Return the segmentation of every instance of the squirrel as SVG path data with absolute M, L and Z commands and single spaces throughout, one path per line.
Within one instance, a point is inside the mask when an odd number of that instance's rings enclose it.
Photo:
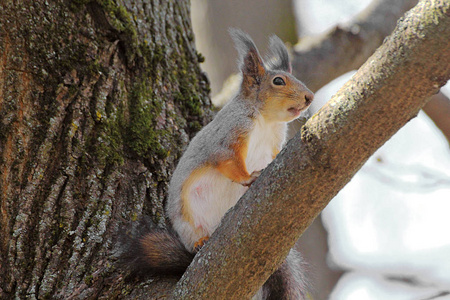
M 314 95 L 304 84 L 293 76 L 288 52 L 283 42 L 275 35 L 270 38 L 269 55 L 264 61 L 250 36 L 238 29 L 230 29 L 230 34 L 234 41 L 239 54 L 239 64 L 242 80 L 239 92 L 220 110 L 212 121 L 197 133 L 182 156 L 174 172 L 169 185 L 168 198 L 165 209 L 171 224 L 170 229 L 152 229 L 135 240 L 134 261 L 135 265 L 147 274 L 162 275 L 182 275 L 191 262 L 195 254 L 207 241 L 218 226 L 228 209 L 234 206 L 267 165 L 275 158 L 285 144 L 288 122 L 295 120 L 312 102 Z M 257 298 L 270 299 L 303 299 L 306 295 L 299 253 L 292 249 L 285 261 L 267 281 L 258 293 Z

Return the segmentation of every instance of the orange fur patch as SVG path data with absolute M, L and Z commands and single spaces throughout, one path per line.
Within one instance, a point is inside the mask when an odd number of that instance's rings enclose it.
M 235 154 L 235 156 L 227 160 L 218 163 L 216 167 L 222 174 L 230 179 L 234 182 L 240 183 L 249 180 L 251 176 L 248 172 L 246 167 L 245 160 L 247 155 L 248 147 L 248 141 L 246 137 L 240 136 L 237 140 L 237 142 L 231 146 Z

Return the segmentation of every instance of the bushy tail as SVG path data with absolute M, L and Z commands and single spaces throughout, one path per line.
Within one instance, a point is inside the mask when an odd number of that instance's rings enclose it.
M 181 276 L 194 258 L 194 254 L 188 251 L 181 242 L 174 231 L 156 228 L 151 228 L 130 240 L 128 244 L 128 248 L 122 256 L 122 261 L 126 263 L 129 269 L 133 275 L 142 276 L 153 276 L 157 275 L 170 276 Z

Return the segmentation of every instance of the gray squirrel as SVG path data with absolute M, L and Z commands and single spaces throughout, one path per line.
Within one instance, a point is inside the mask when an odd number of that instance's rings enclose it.
M 214 119 L 193 138 L 178 164 L 170 181 L 166 212 L 172 226 L 168 229 L 157 229 L 153 228 L 134 239 L 133 262 L 137 268 L 150 275 L 182 275 L 191 262 L 195 254 L 207 241 L 218 226 L 228 209 L 233 207 L 266 166 L 275 158 L 285 143 L 287 130 L 287 123 L 299 117 L 301 112 L 307 109 L 314 97 L 313 93 L 301 82 L 292 75 L 288 51 L 282 41 L 276 36 L 271 36 L 269 48 L 270 55 L 264 62 L 250 36 L 237 29 L 231 29 L 230 32 L 240 56 L 239 63 L 242 79 L 240 90 L 217 114 Z M 292 249 L 283 264 L 270 277 L 255 297 L 259 299 L 305 299 L 306 293 L 301 258 L 298 252 Z

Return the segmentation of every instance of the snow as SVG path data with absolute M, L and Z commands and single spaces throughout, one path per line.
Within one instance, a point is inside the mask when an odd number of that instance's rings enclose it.
M 427 299 L 431 296 L 436 296 L 438 293 L 431 287 L 416 287 L 406 283 L 389 281 L 381 277 L 371 276 L 364 273 L 358 273 L 354 272 L 345 274 L 339 282 L 337 286 L 330 296 L 330 300 L 340 300 L 344 299 L 349 300 L 369 300 L 392 299 L 404 300 L 419 299 Z M 450 299 L 449 295 L 439 298 L 435 298 L 441 300 Z M 384 287 L 380 290 L 380 286 Z
M 326 0 L 298 0 L 294 2 L 294 7 L 297 18 L 297 22 L 301 36 L 308 36 L 320 34 L 328 30 L 337 24 L 341 24 L 351 20 L 353 17 L 367 7 L 371 2 L 371 0 Z

